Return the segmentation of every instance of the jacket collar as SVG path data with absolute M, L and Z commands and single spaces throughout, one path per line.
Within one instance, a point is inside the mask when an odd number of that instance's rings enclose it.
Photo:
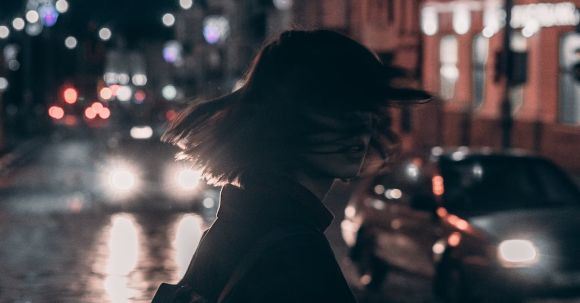
M 252 175 L 246 174 L 241 180 L 242 186 L 238 187 L 231 185 L 227 185 L 222 188 L 218 218 L 226 218 L 236 220 L 256 220 L 273 223 L 290 222 L 294 224 L 303 224 L 312 225 L 321 232 L 325 231 L 333 219 L 333 215 L 313 193 L 297 182 L 286 176 L 270 174 L 266 175 Z

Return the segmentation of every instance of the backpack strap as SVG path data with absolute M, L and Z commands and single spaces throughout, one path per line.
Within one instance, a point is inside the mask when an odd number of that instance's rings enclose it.
M 284 228 L 278 228 L 271 231 L 257 241 L 257 244 L 247 252 L 233 272 L 222 290 L 216 303 L 224 303 L 233 290 L 244 277 L 263 255 L 269 250 L 276 247 L 280 242 L 284 242 L 290 238 L 297 236 L 321 237 L 320 233 L 314 230 L 303 227 L 286 227 Z

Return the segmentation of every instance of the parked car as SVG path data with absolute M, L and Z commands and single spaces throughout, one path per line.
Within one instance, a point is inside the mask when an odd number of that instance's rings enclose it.
M 473 150 L 466 148 L 445 149 L 436 146 L 430 153 L 405 157 L 388 172 L 370 178 L 360 183 L 345 210 L 345 218 L 341 225 L 344 240 L 351 248 L 351 257 L 360 270 L 362 279 L 371 287 L 379 287 L 392 266 L 433 278 L 433 288 L 436 296 L 448 302 L 504 301 L 511 302 L 537 296 L 580 295 L 580 192 L 577 186 L 561 168 L 544 158 L 515 151 L 495 152 L 488 149 Z

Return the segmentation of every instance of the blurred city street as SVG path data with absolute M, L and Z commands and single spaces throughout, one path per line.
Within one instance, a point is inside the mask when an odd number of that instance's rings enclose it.
M 144 208 L 139 203 L 152 203 L 145 198 L 124 205 L 115 204 L 98 195 L 98 159 L 102 157 L 104 147 L 94 138 L 54 138 L 30 144 L 26 150 L 18 151 L 29 153 L 16 166 L 2 172 L 0 180 L 2 201 L 0 205 L 0 261 L 0 302 L 148 302 L 161 281 L 175 283 L 184 273 L 202 233 L 214 219 L 216 209 L 192 211 L 183 206 L 176 208 L 167 207 L 175 202 L 160 200 L 154 202 L 161 206 Z M 325 203 L 337 215 L 327 234 L 344 272 L 361 302 L 430 302 L 430 284 L 427 279 L 395 271 L 381 292 L 363 292 L 354 267 L 347 258 L 347 248 L 340 235 L 340 223 L 350 188 L 342 183 L 337 183 Z

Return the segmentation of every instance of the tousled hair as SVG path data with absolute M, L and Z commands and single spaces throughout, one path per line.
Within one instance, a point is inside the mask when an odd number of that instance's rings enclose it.
M 303 165 L 301 157 L 312 143 L 307 140 L 308 136 L 324 129 L 308 117 L 308 113 L 320 113 L 331 116 L 352 112 L 370 112 L 373 117 L 372 137 L 367 163 L 377 159 L 380 166 L 393 152 L 393 147 L 397 145 L 397 137 L 391 130 L 387 106 L 407 100 L 426 100 L 430 96 L 423 91 L 394 84 L 396 80 L 407 75 L 403 70 L 383 64 L 374 53 L 359 43 L 343 35 L 327 30 L 311 31 L 287 31 L 263 47 L 254 59 L 245 77 L 243 86 L 235 92 L 219 98 L 191 104 L 169 126 L 161 140 L 181 147 L 180 158 L 189 160 L 202 170 L 202 174 L 209 184 L 220 185 L 237 182 L 244 173 L 263 171 L 292 171 Z

